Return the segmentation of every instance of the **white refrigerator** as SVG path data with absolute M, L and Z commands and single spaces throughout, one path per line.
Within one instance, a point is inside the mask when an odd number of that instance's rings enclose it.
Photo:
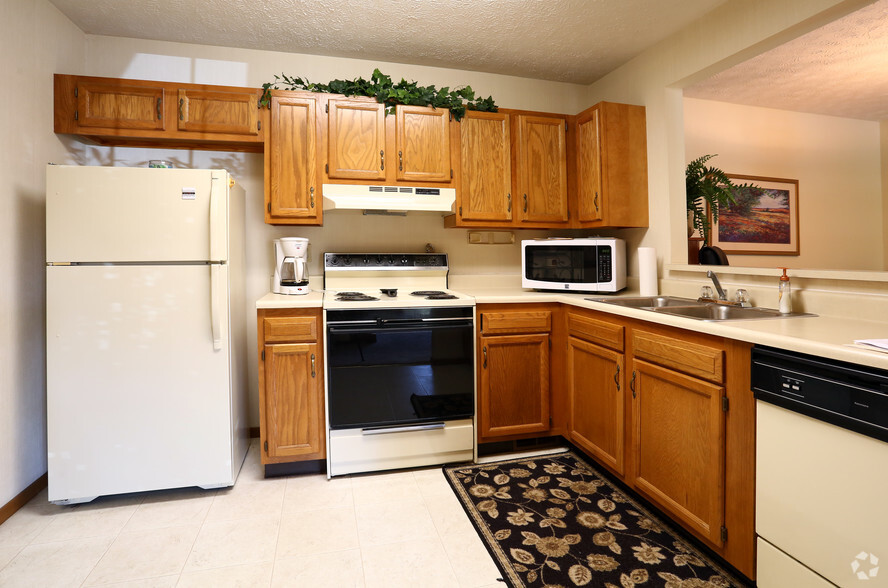
M 46 220 L 46 272 L 48 497 L 51 502 L 66 504 L 90 501 L 96 496 L 193 486 L 212 488 L 233 486 L 248 448 L 246 345 L 246 309 L 244 297 L 244 193 L 225 170 L 163 169 L 48 165 L 47 170 Z

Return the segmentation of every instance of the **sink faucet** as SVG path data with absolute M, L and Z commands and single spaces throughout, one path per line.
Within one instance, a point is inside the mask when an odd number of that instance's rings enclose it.
M 725 292 L 721 286 L 717 276 L 714 271 L 708 270 L 706 275 L 711 279 L 718 294 L 718 299 L 723 301 L 727 300 L 727 296 Z

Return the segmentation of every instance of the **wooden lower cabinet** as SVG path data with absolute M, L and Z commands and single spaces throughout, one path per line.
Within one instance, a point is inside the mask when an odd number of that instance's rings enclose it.
M 324 420 L 322 339 L 318 331 L 322 322 L 320 309 L 290 310 L 258 310 L 259 386 L 261 459 L 263 464 L 325 459 L 325 433 Z
M 567 438 L 704 542 L 747 577 L 755 579 L 754 487 L 754 403 L 749 380 L 751 345 L 744 343 L 583 309 L 569 308 L 565 313 L 565 345 L 554 339 L 553 348 L 566 347 L 569 412 Z
M 724 546 L 722 534 L 725 506 L 724 489 L 725 441 L 724 435 L 725 415 L 723 409 L 724 387 L 636 359 L 632 363 L 632 393 L 633 397 L 632 444 L 635 454 L 634 486 L 650 497 L 687 527 L 717 546 Z
M 624 380 L 624 355 L 569 335 L 567 345 L 568 361 L 568 380 L 570 404 L 570 435 L 573 442 L 621 476 L 624 472 L 624 423 L 625 419 Z

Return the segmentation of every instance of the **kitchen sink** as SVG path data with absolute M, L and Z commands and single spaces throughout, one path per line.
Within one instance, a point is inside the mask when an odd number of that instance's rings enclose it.
M 705 321 L 755 320 L 811 316 L 817 316 L 810 313 L 799 313 L 783 314 L 775 309 L 755 307 L 744 307 L 672 296 L 645 296 L 641 297 L 607 298 L 587 298 L 587 300 L 667 314 Z
M 671 307 L 691 307 L 702 306 L 706 304 L 693 299 L 670 296 L 644 296 L 640 297 L 606 298 L 587 298 L 587 300 L 634 308 L 649 309 Z
M 753 307 L 744 307 L 714 304 L 707 304 L 699 306 L 693 306 L 652 309 L 658 312 L 707 321 L 748 320 L 782 318 L 805 316 L 817 316 L 809 313 L 800 313 L 782 314 L 776 309 Z

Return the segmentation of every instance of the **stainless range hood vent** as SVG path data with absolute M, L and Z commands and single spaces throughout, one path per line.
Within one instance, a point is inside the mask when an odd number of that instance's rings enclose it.
M 325 211 L 338 209 L 349 210 L 400 212 L 414 211 L 419 212 L 436 212 L 446 214 L 452 213 L 455 201 L 455 188 L 386 186 L 368 185 L 322 184 L 322 192 Z

